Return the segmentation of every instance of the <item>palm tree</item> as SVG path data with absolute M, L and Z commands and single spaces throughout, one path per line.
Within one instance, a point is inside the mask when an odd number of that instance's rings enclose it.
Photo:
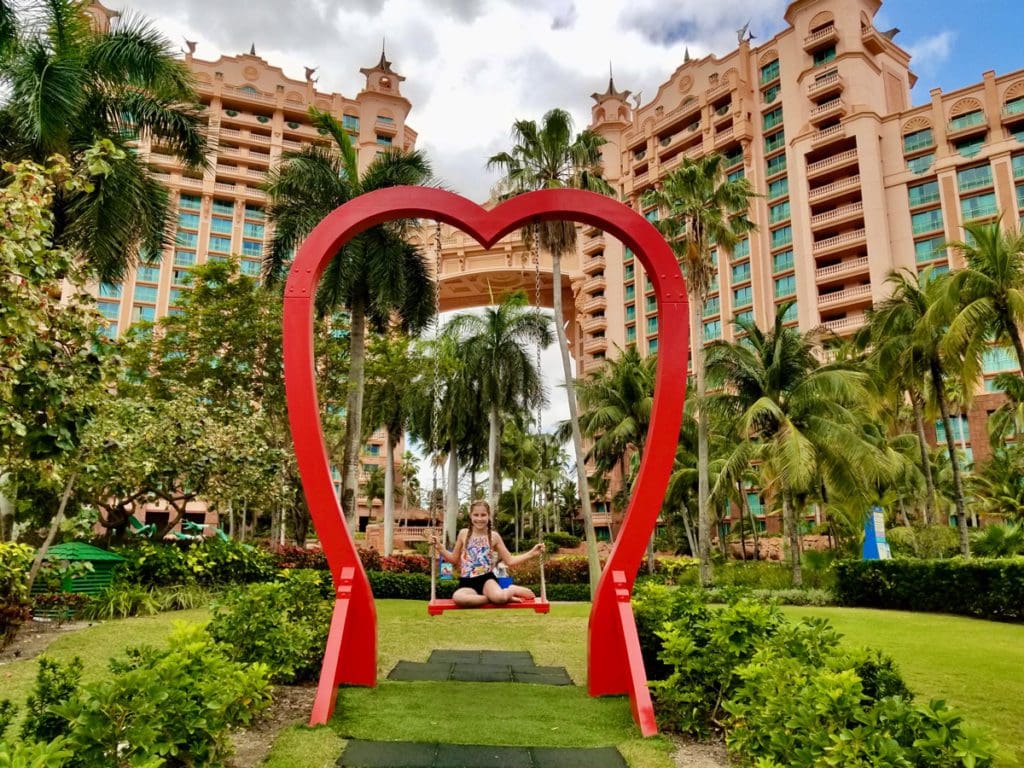
M 411 335 L 423 330 L 435 313 L 435 288 L 424 256 L 404 239 L 407 221 L 375 226 L 350 240 L 333 256 L 321 282 L 317 298 L 318 310 L 326 316 L 344 308 L 350 315 L 349 387 L 346 406 L 346 426 L 343 456 L 342 505 L 349 525 L 354 527 L 356 511 L 355 503 L 361 445 L 366 335 L 368 326 L 379 333 L 389 327 Z M 282 280 L 296 247 L 323 218 L 337 207 L 364 193 L 393 186 L 425 184 L 431 177 L 431 167 L 424 153 L 392 150 L 379 153 L 360 176 L 356 151 L 340 123 L 330 114 L 310 108 L 311 122 L 333 140 L 333 146 L 314 145 L 293 153 L 285 153 L 281 165 L 271 171 L 265 186 L 271 201 L 267 213 L 275 231 L 264 260 L 264 272 L 269 285 Z
M 395 448 L 403 438 L 411 416 L 415 388 L 412 384 L 423 376 L 423 359 L 408 337 L 400 334 L 376 337 L 370 343 L 366 371 L 365 425 L 370 428 L 366 432 L 383 425 L 387 433 L 384 496 L 384 554 L 390 555 L 393 547 L 395 459 Z
M 550 321 L 542 312 L 529 308 L 525 293 L 517 292 L 504 298 L 498 306 L 486 308 L 483 314 L 459 314 L 450 322 L 448 331 L 461 341 L 466 353 L 469 370 L 474 371 L 479 383 L 479 397 L 488 414 L 488 462 L 490 479 L 489 500 L 492 510 L 496 510 L 501 487 L 501 469 L 499 465 L 499 446 L 502 429 L 501 414 L 519 408 L 532 409 L 546 400 L 540 373 L 526 347 L 535 343 L 546 348 L 552 341 Z
M 572 188 L 612 194 L 611 188 L 601 175 L 601 146 L 606 140 L 588 130 L 575 135 L 572 117 L 564 110 L 556 108 L 545 113 L 539 126 L 533 120 L 516 120 L 512 129 L 513 146 L 510 150 L 493 155 L 487 162 L 488 169 L 499 168 L 505 175 L 498 188 L 504 197 L 540 189 Z M 536 223 L 538 245 L 550 253 L 552 260 L 554 318 L 565 384 L 576 464 L 577 482 L 586 531 L 591 588 L 593 594 L 600 576 L 600 564 L 593 521 L 574 383 L 563 319 L 560 260 L 563 255 L 575 250 L 577 239 L 576 224 L 565 220 Z M 523 239 L 530 244 L 534 239 L 534 228 L 526 228 Z
M 985 223 L 973 222 L 964 225 L 968 241 L 950 243 L 966 259 L 966 268 L 952 273 L 946 283 L 947 290 L 933 311 L 941 314 L 956 308 L 955 315 L 950 322 L 944 343 L 946 352 L 967 362 L 964 378 L 969 382 L 975 382 L 980 374 L 977 362 L 991 342 L 1002 344 L 1009 342 L 1015 350 L 1020 371 L 1024 376 L 1024 346 L 1021 339 L 1020 327 L 1024 320 L 1024 234 L 1002 229 L 999 220 Z
M 781 500 L 784 528 L 788 541 L 794 585 L 802 584 L 799 521 L 807 504 L 826 486 L 844 492 L 883 481 L 888 469 L 875 447 L 864 436 L 860 410 L 867 395 L 865 375 L 841 363 L 821 366 L 814 353 L 818 342 L 811 334 L 802 335 L 784 325 L 790 301 L 778 308 L 772 329 L 766 333 L 747 320 L 735 322 L 748 337 L 741 343 L 716 342 L 709 348 L 708 377 L 713 385 L 726 388 L 711 398 L 707 407 L 723 414 L 732 414 L 743 439 L 726 460 L 727 467 L 744 466 L 759 460 L 763 487 Z M 731 467 L 726 474 L 736 476 Z
M 696 388 L 698 477 L 698 537 L 701 583 L 711 584 L 709 482 L 708 419 L 705 409 L 706 390 L 702 320 L 705 302 L 717 268 L 711 257 L 712 244 L 730 251 L 743 236 L 756 228 L 747 217 L 750 201 L 755 195 L 747 179 L 726 180 L 722 155 L 710 154 L 696 160 L 684 157 L 682 165 L 665 176 L 659 188 L 647 192 L 643 201 L 645 206 L 656 206 L 664 213 L 656 225 L 670 243 L 685 275 L 691 315 L 690 349 Z
M 945 325 L 936 308 L 946 298 L 948 289 L 941 277 L 936 277 L 931 268 L 926 268 L 919 276 L 906 271 L 890 275 L 887 282 L 892 288 L 890 297 L 868 312 L 871 338 L 878 341 L 880 347 L 898 349 L 900 354 L 892 356 L 893 371 L 902 368 L 921 372 L 928 384 L 928 392 L 943 423 L 951 467 L 955 505 L 960 538 L 961 553 L 967 558 L 970 552 L 960 463 L 956 456 L 955 437 L 951 426 L 949 405 L 947 397 L 947 356 L 943 354 Z
M 198 100 L 187 65 L 176 57 L 169 41 L 140 16 L 121 18 L 106 31 L 94 30 L 79 0 L 48 0 L 25 5 L 20 18 L 10 2 L 0 2 L 0 92 L 6 95 L 0 110 L 0 159 L 7 161 L 30 159 L 41 162 L 53 154 L 62 154 L 91 177 L 92 188 L 60 194 L 54 204 L 57 242 L 76 251 L 100 280 L 112 281 L 120 279 L 142 250 L 158 254 L 165 243 L 168 216 L 167 192 L 130 147 L 137 138 L 147 139 L 194 168 L 205 163 L 206 141 L 200 120 Z M 96 157 L 97 147 L 102 147 L 102 157 Z

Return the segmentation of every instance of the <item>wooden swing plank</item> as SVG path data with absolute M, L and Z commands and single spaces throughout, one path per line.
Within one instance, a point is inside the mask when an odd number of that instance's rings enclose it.
M 507 609 L 532 609 L 537 613 L 546 614 L 550 613 L 550 603 L 546 600 L 538 598 L 517 603 L 496 604 L 490 603 L 472 607 L 464 607 L 456 605 L 452 599 L 433 599 L 428 604 L 428 614 L 432 616 L 440 615 L 446 611 L 453 610 Z

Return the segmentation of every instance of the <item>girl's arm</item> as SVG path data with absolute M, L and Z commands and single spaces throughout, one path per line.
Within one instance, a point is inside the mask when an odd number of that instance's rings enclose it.
M 436 547 L 436 550 L 442 557 L 446 561 L 453 564 L 459 564 L 463 546 L 465 529 L 458 534 L 454 548 L 451 552 L 447 551 L 440 543 L 435 535 L 432 535 L 431 540 L 432 544 Z
M 519 555 L 512 555 L 505 545 L 500 535 L 496 532 L 492 532 L 492 547 L 498 552 L 500 560 L 508 567 L 512 567 L 533 558 L 538 556 L 545 551 L 545 544 L 539 543 L 526 552 Z

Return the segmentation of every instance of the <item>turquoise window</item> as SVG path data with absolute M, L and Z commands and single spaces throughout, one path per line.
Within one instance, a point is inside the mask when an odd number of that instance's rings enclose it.
M 358 116 L 348 115 L 343 115 L 342 120 L 342 127 L 347 130 L 358 131 L 360 123 Z
M 770 153 L 775 151 L 784 147 L 785 140 L 784 131 L 780 131 L 764 138 L 764 148 L 766 153 Z
M 797 306 L 796 302 L 792 302 L 783 315 L 783 322 L 792 322 L 797 320 Z
M 122 297 L 122 284 L 118 283 L 113 284 L 109 283 L 101 283 L 99 287 L 99 297 L 118 298 Z
M 953 143 L 955 148 L 962 157 L 969 158 L 973 157 L 979 153 L 984 144 L 984 136 L 971 138 Z
M 771 245 L 772 249 L 782 247 L 791 244 L 792 240 L 792 227 L 788 225 L 771 231 Z
M 777 273 L 792 269 L 794 264 L 794 260 L 793 251 L 790 249 L 773 255 L 773 272 Z
M 939 201 L 940 195 L 938 182 L 933 180 L 919 185 L 908 187 L 908 198 L 910 206 L 914 207 Z
M 102 330 L 102 332 L 107 338 L 112 340 L 116 338 L 118 333 L 118 325 L 115 321 L 107 324 Z
M 953 440 L 957 442 L 970 440 L 967 417 L 963 415 L 950 416 L 950 424 Z M 942 443 L 947 442 L 945 422 L 940 420 L 935 423 L 936 441 Z
M 248 223 L 248 222 L 243 225 L 243 236 L 248 238 L 261 239 L 264 237 L 265 228 L 263 224 Z
M 742 330 L 739 324 L 744 323 L 748 324 L 753 322 L 753 313 L 750 309 L 736 314 L 734 319 L 734 323 L 737 327 L 738 330 Z
M 705 341 L 716 339 L 721 337 L 722 329 L 722 325 L 720 320 L 713 321 L 704 323 L 703 332 Z
M 773 199 L 788 194 L 788 177 L 773 181 L 768 184 L 766 197 L 769 199 Z
M 1016 155 L 1012 157 L 1012 169 L 1014 178 L 1024 178 L 1024 154 L 1020 155 Z
M 763 102 L 766 104 L 771 104 L 777 99 L 781 91 L 781 86 L 777 84 L 766 88 L 763 92 Z
M 635 267 L 633 264 L 629 264 L 624 267 L 624 280 L 630 280 L 634 279 L 635 273 Z
M 172 273 L 172 283 L 176 285 L 186 285 L 191 283 L 192 275 L 190 270 L 184 269 L 175 269 Z
M 761 84 L 763 85 L 778 79 L 780 75 L 780 65 L 779 60 L 775 60 L 761 67 Z
M 199 210 L 201 206 L 201 198 L 198 196 L 188 195 L 182 194 L 179 199 L 179 206 L 181 209 L 192 210 Z
M 193 266 L 196 262 L 196 257 L 195 253 L 183 251 L 175 251 L 174 264 L 177 266 Z
M 829 63 L 836 58 L 836 49 L 834 45 L 832 45 L 818 51 L 813 54 L 813 66 L 818 67 Z
M 631 321 L 635 319 L 636 315 L 636 308 L 634 304 L 630 304 L 625 307 L 625 317 L 627 321 Z
M 646 323 L 646 330 L 647 334 L 654 334 L 658 332 L 658 317 L 648 317 Z
M 198 237 L 195 232 L 178 231 L 176 234 L 176 245 L 192 248 L 196 247 L 198 243 Z
M 991 347 L 983 351 L 983 369 L 985 373 L 995 373 L 1015 370 L 1018 368 L 1016 357 L 1011 348 L 1003 347 Z
M 912 228 L 914 235 L 943 229 L 943 218 L 941 209 L 933 209 L 931 210 L 915 213 L 911 215 Z
M 103 316 L 105 318 L 109 320 L 117 320 L 120 312 L 120 304 L 116 302 L 99 301 L 97 304 L 98 309 Z
M 957 175 L 958 187 L 960 192 L 966 192 L 985 187 L 992 186 L 992 177 L 991 168 L 988 164 L 969 168 L 958 171 Z
M 934 153 L 929 153 L 907 161 L 908 170 L 916 174 L 920 174 L 929 170 L 934 162 Z
M 220 252 L 230 252 L 231 248 L 231 239 L 217 236 L 211 236 L 209 240 L 209 250 Z
M 258 206 L 248 205 L 245 206 L 245 217 L 249 219 L 253 219 L 261 221 L 265 219 L 265 213 L 263 209 Z
M 703 314 L 705 317 L 719 314 L 720 310 L 720 298 L 716 296 L 705 300 Z
M 766 174 L 769 176 L 785 171 L 786 167 L 786 154 L 781 154 L 766 160 Z
M 748 257 L 750 252 L 750 242 L 748 238 L 744 238 L 736 243 L 732 251 L 732 260 Z
M 226 200 L 214 199 L 212 205 L 212 212 L 216 214 L 225 214 L 232 216 L 234 212 L 234 202 Z
M 732 284 L 737 284 L 750 279 L 751 269 L 750 262 L 746 261 L 732 266 L 731 279 Z
M 652 208 L 651 210 L 647 211 L 644 215 L 647 220 L 651 222 L 655 222 L 659 220 L 659 212 L 657 208 Z
M 1024 208 L 1024 184 L 1016 186 L 1016 195 L 1017 203 L 1019 208 Z
M 155 303 L 157 299 L 157 288 L 153 286 L 136 285 L 134 291 L 134 300 L 138 301 Z
M 767 131 L 782 123 L 783 119 L 782 107 L 780 106 L 768 112 L 763 115 L 763 130 Z
M 647 313 L 653 312 L 657 310 L 657 302 L 655 296 L 647 296 L 645 299 L 645 309 Z
M 648 340 L 648 352 L 653 353 L 657 352 L 658 348 L 658 341 L 657 337 L 652 339 Z
M 924 148 L 933 146 L 934 142 L 933 134 L 931 127 L 904 135 L 903 140 L 905 153 L 910 153 Z
M 769 207 L 769 220 L 771 224 L 774 224 L 789 219 L 791 214 L 789 201 L 786 201 Z
M 626 327 L 626 333 L 625 337 L 627 342 L 635 342 L 636 338 L 636 329 L 635 325 L 630 325 Z
M 928 262 L 937 259 L 946 257 L 943 237 L 935 237 L 915 242 L 915 258 L 918 263 Z
M 190 229 L 198 229 L 199 225 L 199 215 L 191 213 L 179 213 L 178 218 L 178 222 L 179 226 Z
M 211 217 L 211 231 L 217 233 L 230 234 L 232 230 L 232 220 L 218 217 Z
M 991 217 L 997 215 L 998 211 L 994 191 L 971 197 L 961 199 L 961 208 L 964 220 L 969 221 L 975 219 Z
M 172 288 L 169 292 L 168 304 L 174 306 L 179 305 L 183 293 L 182 289 Z
M 1014 115 L 1024 113 L 1024 95 L 1013 99 L 1005 103 L 1003 111 L 1005 115 Z
M 985 117 L 983 111 L 979 110 L 975 110 L 958 116 L 952 119 L 949 124 L 949 128 L 950 132 L 954 132 L 966 128 L 982 125 L 985 121 Z
M 262 243 L 256 241 L 244 240 L 242 244 L 242 255 L 249 257 L 258 258 L 262 256 L 263 248 Z
M 392 137 L 386 135 L 376 134 L 376 144 L 383 146 L 392 146 Z
M 727 181 L 732 182 L 745 178 L 745 172 L 742 167 L 727 174 Z
M 729 152 L 724 155 L 724 166 L 726 169 L 730 168 L 743 161 L 743 152 L 741 148 L 733 151 Z
M 631 284 L 625 287 L 625 296 L 626 300 L 635 298 L 635 285 Z
M 742 287 L 733 291 L 733 303 L 735 307 L 743 307 L 752 304 L 752 290 L 751 286 Z
M 161 268 L 149 265 L 141 265 L 137 270 L 136 276 L 138 281 L 147 282 L 159 282 L 160 276 L 160 269 Z
M 774 284 L 775 297 L 779 298 L 792 295 L 796 293 L 795 275 L 789 275 L 784 277 L 775 279 Z

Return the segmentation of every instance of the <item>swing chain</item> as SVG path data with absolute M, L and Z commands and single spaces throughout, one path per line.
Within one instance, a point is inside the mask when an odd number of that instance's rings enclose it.
M 435 315 L 432 394 L 432 412 L 431 416 L 429 449 L 433 452 L 433 482 L 430 502 L 431 508 L 431 524 L 435 522 L 437 492 L 439 487 L 438 478 L 438 458 L 440 451 L 438 444 L 438 422 L 440 418 L 440 340 L 441 336 L 440 323 L 440 284 L 442 264 L 442 240 L 441 221 L 436 221 L 433 241 L 435 260 L 435 289 L 434 293 Z

